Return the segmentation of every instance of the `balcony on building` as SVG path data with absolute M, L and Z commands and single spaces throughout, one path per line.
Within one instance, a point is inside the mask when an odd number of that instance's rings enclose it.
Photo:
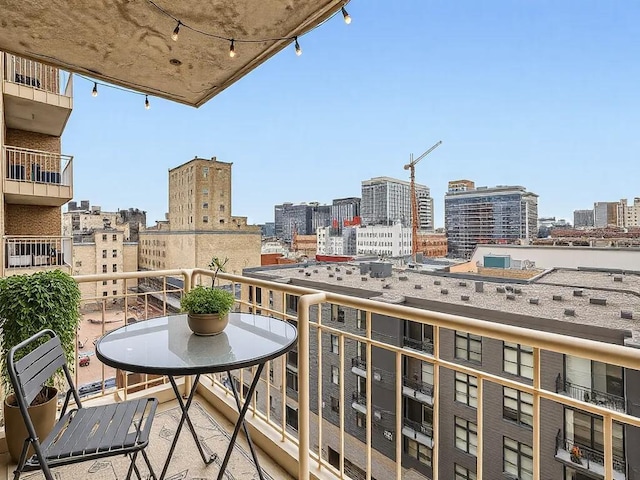
M 73 108 L 73 81 L 71 75 L 55 67 L 7 53 L 4 53 L 4 73 L 3 92 L 6 126 L 13 129 L 35 132 L 58 137 L 61 136 Z
M 432 355 L 434 350 L 433 341 L 433 330 L 432 326 L 410 321 L 405 321 L 403 341 L 403 346 L 407 348 Z
M 61 207 L 73 198 L 73 157 L 52 152 L 42 151 L 12 146 L 5 146 L 3 150 L 5 174 L 3 179 L 4 185 L 4 196 L 6 203 Z
M 70 273 L 72 257 L 72 238 L 59 236 L 12 236 L 4 235 L 5 267 L 6 273 L 14 273 L 27 274 L 49 269 L 62 269 Z
M 403 395 L 417 400 L 426 404 L 433 405 L 433 364 L 421 361 L 411 357 L 405 357 L 405 364 L 403 378 Z
M 556 460 L 566 465 L 567 470 L 572 476 L 569 478 L 584 479 L 605 479 L 605 466 L 604 454 L 601 449 L 590 448 L 586 446 L 582 442 L 563 436 L 559 430 L 556 442 Z M 624 458 L 614 453 L 613 458 L 613 480 L 626 480 L 626 463 Z

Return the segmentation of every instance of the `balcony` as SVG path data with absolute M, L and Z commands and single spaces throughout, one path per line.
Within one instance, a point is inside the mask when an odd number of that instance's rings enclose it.
M 624 398 L 613 394 L 602 392 L 575 384 L 563 378 L 559 373 L 556 382 L 556 388 L 559 393 L 563 393 L 572 398 L 597 405 L 623 413 L 626 412 L 626 403 Z
M 352 367 L 351 371 L 355 374 L 365 378 L 367 374 L 367 363 L 366 358 L 358 356 L 351 359 Z
M 31 273 L 35 271 L 47 269 L 62 268 L 70 272 L 70 267 L 72 256 L 72 238 L 68 237 L 48 236 L 44 237 L 24 236 L 4 236 L 4 250 L 6 253 L 5 264 L 4 266 L 8 273 Z
M 605 457 L 604 453 L 599 451 L 576 444 L 567 438 L 563 438 L 559 430 L 558 434 L 556 448 L 556 458 L 571 468 L 577 471 L 582 471 L 598 478 L 605 478 Z M 613 465 L 613 480 L 625 480 L 626 464 L 625 460 L 613 454 L 612 464 Z
M 7 128 L 36 132 L 57 137 L 61 136 L 73 107 L 73 85 L 72 76 L 56 68 L 44 64 L 5 53 L 4 58 L 4 72 L 3 93 Z
M 296 324 L 298 328 L 296 399 L 287 398 L 287 357 L 272 360 L 264 370 L 247 416 L 254 440 L 263 451 L 265 461 L 302 480 L 344 478 L 365 479 L 378 478 L 422 480 L 427 478 L 445 480 L 452 478 L 454 442 L 437 428 L 450 420 L 452 383 L 443 388 L 444 371 L 465 373 L 477 378 L 477 388 L 473 394 L 478 406 L 458 405 L 478 428 L 465 436 L 456 436 L 457 441 L 473 442 L 478 456 L 466 458 L 465 468 L 477 472 L 477 479 L 505 478 L 502 445 L 492 444 L 497 432 L 502 438 L 502 409 L 493 417 L 485 396 L 489 386 L 507 387 L 531 394 L 534 402 L 531 432 L 532 472 L 527 479 L 562 478 L 565 467 L 608 480 L 621 480 L 635 460 L 633 452 L 624 459 L 614 455 L 612 435 L 613 422 L 640 427 L 640 419 L 612 409 L 556 392 L 553 378 L 545 382 L 539 362 L 534 362 L 533 381 L 501 376 L 478 369 L 473 365 L 450 362 L 436 350 L 433 355 L 377 341 L 366 332 L 337 328 L 313 318 L 319 304 L 337 304 L 402 321 L 409 320 L 434 326 L 434 339 L 441 339 L 441 330 L 460 330 L 492 339 L 530 345 L 537 360 L 543 352 L 565 353 L 640 371 L 640 352 L 635 349 L 424 310 L 225 273 L 219 275 L 220 281 L 232 283 L 239 299 L 236 308 L 245 312 L 252 306 L 248 299 L 248 285 L 273 292 L 274 305 L 263 309 L 263 314 L 278 316 Z M 84 387 L 90 400 L 119 399 L 134 395 L 152 394 L 160 397 L 164 408 L 173 408 L 172 395 L 165 380 L 143 376 L 125 375 L 101 364 L 93 354 L 93 339 L 130 321 L 142 322 L 147 319 L 176 312 L 176 304 L 184 289 L 199 283 L 210 284 L 211 271 L 204 270 L 168 270 L 83 276 L 75 278 L 80 284 L 97 285 L 82 291 L 97 292 L 101 284 L 114 280 L 133 285 L 144 285 L 111 295 L 82 296 L 83 321 L 78 332 L 78 355 L 92 358 L 88 366 L 75 365 L 76 385 Z M 561 417 L 564 407 L 582 410 L 603 419 L 603 447 L 601 453 L 581 448 L 583 463 L 579 465 L 570 459 L 571 445 L 562 438 L 557 440 L 555 428 L 549 436 L 547 422 L 542 422 L 551 407 L 557 407 Z M 233 398 L 223 375 L 201 376 L 197 400 L 218 424 L 234 420 Z M 328 333 L 339 336 L 339 342 L 361 342 L 369 362 L 359 357 L 353 360 L 346 356 L 347 348 L 340 348 L 339 360 L 341 367 L 337 385 L 328 383 L 329 373 L 322 355 L 337 355 L 319 350 L 310 355 L 310 344 Z M 433 397 L 433 426 L 394 413 L 405 411 L 405 387 L 418 391 L 431 389 Z M 402 378 L 407 357 L 419 362 L 437 363 L 432 387 Z M 428 478 L 417 471 L 404 442 L 408 438 L 428 447 L 433 462 Z M 389 377 L 391 388 L 378 389 L 375 384 L 376 360 L 389 355 L 395 368 Z M 347 365 L 370 370 L 371 375 L 359 380 L 369 395 L 346 389 L 351 378 Z M 286 295 L 299 296 L 298 315 L 288 315 L 284 304 Z M 232 372 L 239 385 L 249 384 L 254 374 L 250 368 Z M 366 472 L 365 476 L 348 477 L 351 464 Z M 340 461 L 331 463 L 328 453 L 329 447 L 339 454 Z M 330 410 L 329 395 L 337 398 L 336 409 Z M 179 288 L 171 278 L 182 279 Z M 370 356 L 373 346 L 378 350 L 374 357 Z
M 413 337 L 403 336 L 403 346 L 415 350 L 427 353 L 428 354 L 433 355 L 434 349 L 433 342 L 428 339 L 421 339 L 423 340 L 412 338 Z
M 3 181 L 4 182 L 5 202 L 13 204 L 21 204 L 51 206 L 62 206 L 73 198 L 73 157 L 50 152 L 27 149 L 7 145 L 3 150 L 6 170 Z
M 433 398 L 434 386 L 415 378 L 410 378 L 406 376 L 403 376 L 403 394 L 408 397 L 413 398 L 421 402 L 429 405 L 433 405 Z

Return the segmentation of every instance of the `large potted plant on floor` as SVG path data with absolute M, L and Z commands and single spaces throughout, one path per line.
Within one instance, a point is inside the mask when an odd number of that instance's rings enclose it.
M 218 272 L 223 272 L 228 259 L 222 260 L 214 256 L 209 266 L 214 272 L 211 287 L 201 285 L 193 288 L 182 296 L 181 301 L 181 307 L 182 311 L 187 313 L 187 317 L 189 328 L 197 335 L 215 335 L 221 333 L 228 324 L 228 315 L 232 308 L 235 302 L 235 297 L 231 292 L 220 288 L 216 288 L 215 284 Z
M 0 278 L 0 356 L 0 378 L 4 395 L 4 411 L 5 431 L 9 452 L 14 462 L 18 461 L 27 433 L 21 414 L 11 390 L 6 362 L 9 349 L 45 328 L 53 330 L 59 337 L 66 356 L 69 367 L 73 369 L 75 365 L 75 341 L 80 318 L 79 308 L 81 295 L 78 285 L 72 277 L 60 270 L 38 272 L 31 275 L 18 275 Z M 55 422 L 57 402 L 57 391 L 54 385 L 47 385 L 32 402 L 30 410 L 39 438 L 44 439 L 51 430 Z M 29 351 L 22 351 L 20 355 L 24 356 Z M 62 381 L 62 372 L 58 378 Z

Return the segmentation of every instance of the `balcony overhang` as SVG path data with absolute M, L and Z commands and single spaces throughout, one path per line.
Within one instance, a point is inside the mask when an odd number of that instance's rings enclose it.
M 40 90 L 33 87 L 6 81 L 4 85 L 4 100 L 6 127 L 14 129 L 34 132 L 61 137 L 72 110 L 73 98 L 54 93 Z
M 0 50 L 42 62 L 72 72 L 83 74 L 103 81 L 196 107 L 203 104 L 290 44 L 293 36 L 302 36 L 341 9 L 346 0 L 217 0 L 172 2 L 143 0 L 135 2 L 120 0 L 113 2 L 66 2 L 59 0 L 44 2 L 29 2 L 9 0 L 2 6 L 3 34 L 0 38 Z M 171 35 L 177 23 L 177 18 L 186 25 L 180 29 L 178 41 L 173 42 Z M 235 59 L 229 57 L 230 38 L 237 38 Z M 285 40 L 268 40 L 245 44 L 239 41 L 260 39 L 289 38 Z M 223 37 L 219 39 L 193 31 L 198 30 Z M 158 7 L 164 9 L 169 15 L 163 13 Z

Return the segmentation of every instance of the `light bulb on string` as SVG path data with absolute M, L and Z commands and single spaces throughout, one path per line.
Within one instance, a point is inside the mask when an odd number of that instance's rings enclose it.
M 236 56 L 235 48 L 233 39 L 232 38 L 230 42 L 229 55 L 232 59 L 233 58 Z
M 171 37 L 173 41 L 177 41 L 178 40 L 178 36 L 181 24 L 181 21 L 178 20 L 178 22 L 173 32 Z
M 150 103 L 148 99 L 148 95 L 145 95 L 145 109 L 148 110 L 150 109 Z
M 94 82 L 94 86 L 92 90 L 92 95 L 93 97 L 97 97 L 98 95 L 97 82 Z
M 295 52 L 297 56 L 303 55 L 302 54 L 302 50 L 298 42 L 298 41 L 297 37 L 294 37 L 295 44 L 294 42 L 295 50 Z
M 349 14 L 344 7 L 341 7 L 341 9 L 343 16 L 344 20 L 347 25 L 351 23 L 352 20 Z

